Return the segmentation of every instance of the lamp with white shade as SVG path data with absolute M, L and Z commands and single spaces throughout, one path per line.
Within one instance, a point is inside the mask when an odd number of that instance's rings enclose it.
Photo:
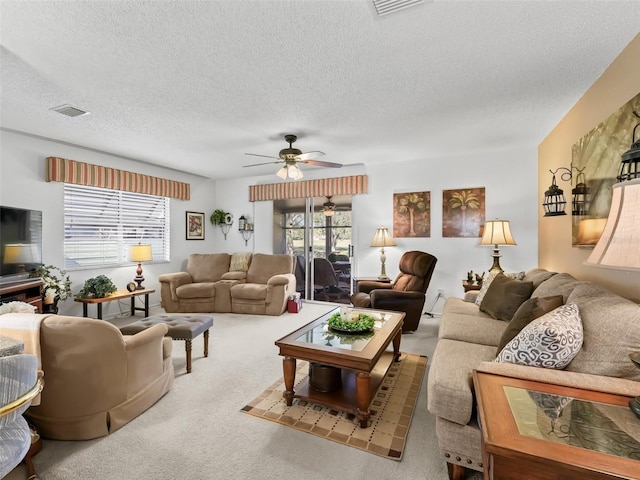
M 497 220 L 486 221 L 485 223 L 483 235 L 479 244 L 480 245 L 494 245 L 493 256 L 493 264 L 490 271 L 496 270 L 500 272 L 504 272 L 499 263 L 500 254 L 499 251 L 499 245 L 516 245 L 510 230 L 510 225 L 508 220 Z
M 152 249 L 151 244 L 138 244 L 136 245 L 131 245 L 129 248 L 129 260 L 133 262 L 137 262 L 138 266 L 136 272 L 137 274 L 134 280 L 137 284 L 136 290 L 141 290 L 145 288 L 141 283 L 145 280 L 142 274 L 143 272 L 141 263 L 144 262 L 153 260 Z
M 628 270 L 640 269 L 640 178 L 622 182 L 613 185 L 611 208 L 603 231 L 598 242 L 586 262 L 587 265 Z
M 378 277 L 379 280 L 388 280 L 391 279 L 387 276 L 385 268 L 386 257 L 384 247 L 393 246 L 398 246 L 393 238 L 389 233 L 387 228 L 381 225 L 376 231 L 370 246 L 373 247 L 381 247 L 381 254 L 380 258 L 381 262 L 381 273 Z

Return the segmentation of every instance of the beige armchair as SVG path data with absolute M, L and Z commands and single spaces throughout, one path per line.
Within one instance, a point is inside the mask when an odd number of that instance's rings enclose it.
M 41 367 L 46 378 L 46 388 L 42 391 L 40 404 L 29 408 L 25 414 L 43 437 L 60 440 L 84 440 L 104 436 L 117 430 L 145 411 L 161 398 L 172 386 L 174 374 L 171 358 L 172 340 L 163 336 L 167 333 L 167 325 L 155 325 L 144 331 L 132 336 L 123 336 L 117 327 L 107 322 L 88 318 L 51 315 L 43 319 L 40 324 Z

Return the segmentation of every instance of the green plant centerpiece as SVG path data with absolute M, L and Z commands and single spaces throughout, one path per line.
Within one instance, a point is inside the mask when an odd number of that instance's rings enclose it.
M 43 280 L 44 283 L 42 292 L 44 297 L 53 297 L 54 301 L 65 300 L 72 297 L 71 282 L 66 270 L 61 269 L 52 265 L 41 265 L 30 273 L 30 277 L 34 278 L 39 277 Z
M 114 283 L 106 275 L 99 275 L 99 276 L 86 280 L 82 288 L 75 297 L 82 298 L 104 298 L 115 292 L 117 289 Z
M 222 225 L 226 223 L 229 212 L 225 212 L 225 211 L 220 209 L 216 209 L 210 216 L 210 220 L 213 225 Z
M 373 329 L 375 322 L 374 318 L 366 314 L 354 312 L 337 312 L 327 319 L 327 323 L 329 327 L 340 332 L 355 333 L 359 333 L 369 331 Z

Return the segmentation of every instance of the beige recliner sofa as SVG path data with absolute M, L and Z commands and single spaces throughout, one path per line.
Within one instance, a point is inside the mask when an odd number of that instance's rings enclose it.
M 296 292 L 295 259 L 292 255 L 249 253 L 235 254 L 220 253 L 216 254 L 193 254 L 188 257 L 186 272 L 163 274 L 158 277 L 161 288 L 161 305 L 167 313 L 196 313 L 225 312 L 252 314 L 281 315 L 286 310 L 288 297 Z
M 133 336 L 123 336 L 117 327 L 106 321 L 79 317 L 51 315 L 33 315 L 40 318 L 39 327 L 41 368 L 44 373 L 45 385 L 37 407 L 32 404 L 25 415 L 43 437 L 58 440 L 85 440 L 105 436 L 117 430 L 149 408 L 168 392 L 173 384 L 174 372 L 171 356 L 172 348 L 171 338 L 166 337 L 167 325 L 156 325 Z M 25 353 L 37 353 L 36 347 L 25 342 Z M 33 314 L 11 313 L 2 316 L 29 315 Z

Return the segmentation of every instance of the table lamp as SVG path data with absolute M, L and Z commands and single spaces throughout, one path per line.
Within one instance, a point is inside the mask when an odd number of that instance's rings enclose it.
M 497 220 L 486 221 L 485 223 L 483 235 L 479 245 L 494 245 L 493 256 L 493 264 L 490 271 L 496 270 L 500 272 L 504 272 L 499 263 L 500 255 L 498 245 L 516 245 L 510 230 L 510 225 L 508 220 Z
M 381 262 L 381 273 L 378 277 L 379 280 L 390 280 L 386 273 L 385 267 L 386 257 L 384 250 L 384 247 L 389 246 L 395 246 L 397 245 L 394 239 L 389 233 L 387 228 L 381 225 L 376 231 L 370 246 L 373 247 L 381 247 L 381 254 L 380 258 Z
M 142 284 L 144 278 L 142 275 L 143 270 L 142 269 L 141 263 L 146 261 L 150 261 L 153 259 L 152 252 L 152 248 L 150 244 L 138 244 L 136 245 L 131 245 L 129 248 L 129 257 L 130 261 L 134 262 L 138 262 L 137 271 L 136 269 L 137 276 L 133 279 L 137 284 L 136 290 L 141 290 L 145 288 Z

